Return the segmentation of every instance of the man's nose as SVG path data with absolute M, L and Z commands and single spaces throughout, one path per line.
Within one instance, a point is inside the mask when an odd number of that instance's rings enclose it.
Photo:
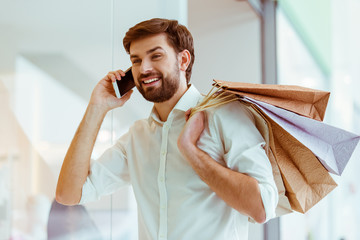
M 141 74 L 146 74 L 152 71 L 153 69 L 153 67 L 150 61 L 143 60 L 141 63 L 141 67 L 140 68 Z

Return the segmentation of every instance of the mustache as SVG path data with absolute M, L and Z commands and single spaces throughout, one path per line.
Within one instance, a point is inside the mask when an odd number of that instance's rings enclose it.
M 140 74 L 138 75 L 138 79 L 141 80 L 145 78 L 152 77 L 152 76 L 155 77 L 161 77 L 161 79 L 163 75 L 159 72 L 155 71 L 151 72 L 150 72 L 146 74 Z

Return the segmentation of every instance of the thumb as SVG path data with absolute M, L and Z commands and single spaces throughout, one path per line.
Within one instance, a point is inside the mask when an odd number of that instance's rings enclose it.
M 115 108 L 123 106 L 130 98 L 133 92 L 133 90 L 128 91 L 125 95 L 124 95 L 120 98 L 115 98 L 113 102 L 113 108 Z
M 188 109 L 185 113 L 185 120 L 188 121 L 190 117 L 192 110 L 192 108 Z

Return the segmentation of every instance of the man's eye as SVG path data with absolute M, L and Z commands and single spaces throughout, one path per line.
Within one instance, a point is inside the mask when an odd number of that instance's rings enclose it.
M 132 64 L 136 64 L 140 63 L 140 60 L 138 59 L 136 59 L 132 61 Z
M 161 57 L 161 54 L 156 54 L 152 56 L 153 59 L 157 59 Z

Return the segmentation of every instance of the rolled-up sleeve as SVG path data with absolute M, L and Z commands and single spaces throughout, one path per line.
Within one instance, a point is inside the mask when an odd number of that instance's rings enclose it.
M 103 196 L 111 194 L 117 190 L 122 187 L 130 184 L 130 179 L 128 165 L 125 151 L 123 145 L 123 143 L 127 141 L 127 135 L 125 135 L 119 139 L 115 145 L 108 149 L 101 155 L 99 159 L 91 161 L 90 172 L 82 188 L 82 194 L 81 199 L 79 204 L 83 204 L 87 202 L 99 200 Z
M 212 119 L 209 123 L 214 125 L 209 129 L 214 129 L 219 138 L 223 145 L 224 151 L 224 160 L 229 168 L 235 171 L 246 174 L 256 179 L 259 185 L 260 192 L 266 215 L 266 221 L 276 216 L 275 211 L 278 201 L 278 191 L 273 176 L 271 164 L 264 149 L 265 142 L 255 125 L 252 119 L 252 115 L 238 102 L 232 102 L 234 103 L 227 104 L 216 111 L 214 111 Z

